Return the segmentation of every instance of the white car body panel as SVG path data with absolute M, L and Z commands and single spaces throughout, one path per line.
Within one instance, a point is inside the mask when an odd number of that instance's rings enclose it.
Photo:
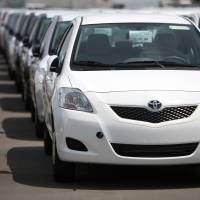
M 195 164 L 200 163 L 200 146 L 190 155 L 186 156 L 168 157 L 128 157 L 118 155 L 114 150 L 111 143 L 143 145 L 166 145 L 192 143 L 200 143 L 200 137 L 199 133 L 200 127 L 200 119 L 199 115 L 200 109 L 200 85 L 200 71 L 178 70 L 146 70 L 98 71 L 72 71 L 70 68 L 70 62 L 74 44 L 79 27 L 81 23 L 81 18 L 77 18 L 73 21 L 74 27 L 70 42 L 68 46 L 67 53 L 61 74 L 55 80 L 55 87 L 51 103 L 53 114 L 55 132 L 50 133 L 52 138 L 56 138 L 56 142 L 59 158 L 64 161 L 91 163 L 116 164 L 123 165 L 166 165 L 189 164 Z M 167 107 L 195 105 L 197 108 L 190 117 L 182 119 L 169 121 L 158 123 L 152 123 L 121 118 L 112 110 L 111 106 L 141 107 L 148 108 L 149 101 L 156 99 L 162 102 L 163 108 Z M 87 17 L 83 17 L 83 24 L 119 23 L 135 22 L 164 23 L 193 24 L 181 17 L 149 15 L 120 15 L 111 16 L 107 15 L 103 16 Z M 93 108 L 93 113 L 84 112 L 65 109 L 58 106 L 58 99 L 57 92 L 61 87 L 76 88 L 81 90 L 87 97 Z M 82 142 L 88 148 L 87 152 L 76 151 L 68 148 L 65 141 L 66 137 L 70 137 Z M 95 136 L 97 132 L 104 132 L 104 139 L 99 139 Z
M 41 101 L 44 102 L 43 109 L 44 107 L 44 112 L 38 112 L 40 116 L 40 113 L 44 113 L 45 115 L 46 116 L 41 115 L 40 118 L 41 119 L 45 118 L 45 122 L 47 127 L 49 127 L 49 124 L 51 120 L 50 117 L 49 118 L 52 109 L 51 108 L 51 99 L 54 91 L 56 78 L 57 78 L 57 74 L 53 72 L 50 72 L 50 65 L 46 60 L 46 63 L 42 65 L 39 65 L 38 69 L 36 70 L 40 71 L 40 68 L 43 68 L 45 71 L 45 77 L 43 77 L 43 85 L 38 84 L 36 83 L 37 90 L 40 91 L 38 94 L 44 94 L 40 98 L 44 99 Z M 63 13 L 59 18 L 59 21 L 72 21 L 75 17 L 79 16 L 83 16 L 90 15 L 92 12 L 79 11 L 75 12 L 72 11 L 70 14 Z M 48 54 L 48 47 L 46 53 Z M 45 46 L 49 47 L 49 44 Z M 50 41 L 49 42 L 50 44 Z M 36 97 L 37 99 L 37 96 Z
M 118 71 L 100 71 L 96 72 L 92 71 L 84 72 L 72 71 L 70 74 L 70 80 L 72 84 L 72 87 L 79 88 L 83 91 L 86 92 L 90 91 L 99 92 L 135 91 L 145 90 L 150 91 L 155 91 L 153 90 L 162 91 L 193 91 L 200 92 L 200 87 L 199 83 L 200 71 L 188 71 L 183 70 L 177 72 L 173 70 L 161 71 L 163 70 L 121 70 L 123 71 Z M 176 80 L 178 76 L 178 81 Z M 184 83 L 187 82 L 187 84 Z

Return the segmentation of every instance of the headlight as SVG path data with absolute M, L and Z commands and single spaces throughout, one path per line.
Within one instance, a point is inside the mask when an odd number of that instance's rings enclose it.
M 63 108 L 73 110 L 88 112 L 93 112 L 92 106 L 91 105 L 88 99 L 83 93 L 81 90 L 73 88 L 60 88 L 58 91 L 58 105 Z

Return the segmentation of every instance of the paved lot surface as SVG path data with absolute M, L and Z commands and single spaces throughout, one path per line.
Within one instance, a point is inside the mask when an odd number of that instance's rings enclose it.
M 200 200 L 200 166 L 186 167 L 131 167 L 97 166 L 85 166 L 79 165 L 77 168 L 77 176 L 75 181 L 70 184 L 58 184 L 53 181 L 52 177 L 51 162 L 51 158 L 44 155 L 42 146 L 44 144 L 34 136 L 34 127 L 31 121 L 29 113 L 25 112 L 23 102 L 20 95 L 17 92 L 13 81 L 10 82 L 7 71 L 7 67 L 1 55 L 0 58 L 0 200 L 60 200 L 64 199 L 75 200 L 140 200 L 170 200 L 174 199 L 179 200 Z

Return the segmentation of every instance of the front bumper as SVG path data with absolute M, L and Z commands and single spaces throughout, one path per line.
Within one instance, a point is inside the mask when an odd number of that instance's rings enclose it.
M 57 147 L 60 158 L 65 161 L 89 163 L 114 164 L 121 165 L 168 165 L 191 164 L 196 164 L 200 163 L 200 144 L 192 154 L 186 156 L 170 157 L 127 157 L 118 155 L 114 150 L 111 143 L 141 145 L 171 145 L 193 143 L 200 143 L 200 118 L 197 113 L 200 113 L 200 107 L 198 107 L 194 113 L 189 118 L 156 124 L 124 119 L 117 116 L 108 105 L 98 102 L 98 115 L 95 113 L 87 113 L 67 110 L 57 107 L 54 110 L 54 116 L 56 139 Z M 87 152 L 75 151 L 68 148 L 65 141 L 67 137 L 73 138 L 82 142 L 86 146 L 88 150 Z M 100 139 L 96 137 L 97 132 L 104 132 L 104 138 Z

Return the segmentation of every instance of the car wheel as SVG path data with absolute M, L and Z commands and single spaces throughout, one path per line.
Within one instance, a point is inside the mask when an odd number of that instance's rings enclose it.
M 28 97 L 27 92 L 25 88 L 24 91 L 24 99 L 25 107 L 26 111 L 30 111 L 31 109 L 31 100 L 29 96 Z
M 35 111 L 35 132 L 37 137 L 40 138 L 44 138 L 44 123 L 40 122 L 40 120 L 39 120 L 37 115 L 37 111 Z
M 53 153 L 52 157 L 53 163 L 53 170 L 54 180 L 57 182 L 70 182 L 74 180 L 75 178 L 75 167 L 76 167 L 75 163 L 65 162 L 61 160 L 60 159 L 57 152 L 56 142 L 53 142 Z
M 35 122 L 35 111 L 34 106 L 32 101 L 31 104 L 31 118 L 32 122 Z
M 44 151 L 46 155 L 52 155 L 52 140 L 49 134 L 49 132 L 46 126 L 44 129 Z
M 9 75 L 10 75 L 10 79 L 13 80 L 15 79 L 15 73 L 14 72 L 10 70 Z
M 22 87 L 20 83 L 18 82 L 16 82 L 17 91 L 18 93 L 22 93 L 23 89 L 22 91 Z

